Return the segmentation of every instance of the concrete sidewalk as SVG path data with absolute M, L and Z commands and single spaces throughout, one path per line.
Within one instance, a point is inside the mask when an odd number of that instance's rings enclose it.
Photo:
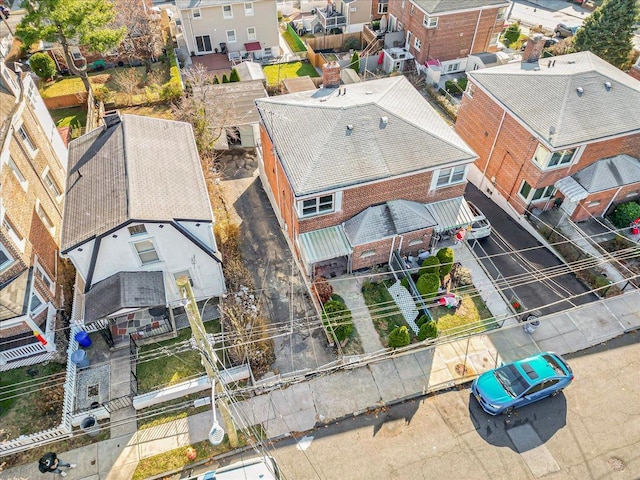
M 531 335 L 524 333 L 521 325 L 513 324 L 485 334 L 401 354 L 362 366 L 355 366 L 329 374 L 321 374 L 308 380 L 239 402 L 232 411 L 240 429 L 260 423 L 270 439 L 312 429 L 330 421 L 451 387 L 471 380 L 474 376 L 494 367 L 501 362 L 507 362 L 541 351 L 552 350 L 562 354 L 581 350 L 640 327 L 640 291 L 633 292 L 542 318 L 540 327 Z M 63 459 L 78 463 L 78 468 L 69 471 L 68 479 L 130 480 L 140 459 L 206 440 L 213 417 L 207 412 L 183 419 L 60 454 Z M 0 474 L 1 479 L 39 478 L 36 462 L 11 469 Z

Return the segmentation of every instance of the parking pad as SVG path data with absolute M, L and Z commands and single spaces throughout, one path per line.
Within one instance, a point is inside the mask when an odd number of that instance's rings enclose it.
M 561 470 L 554 458 L 549 451 L 543 444 L 536 432 L 530 425 L 527 424 L 507 429 L 506 431 L 514 445 L 516 450 L 527 465 L 535 477 L 539 478 L 553 472 Z

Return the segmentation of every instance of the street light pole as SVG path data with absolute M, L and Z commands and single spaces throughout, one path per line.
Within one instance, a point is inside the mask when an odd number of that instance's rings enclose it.
M 189 278 L 186 276 L 182 276 L 175 280 L 181 297 L 186 300 L 185 311 L 191 327 L 193 336 L 197 347 L 201 354 L 203 363 L 208 377 L 212 386 L 212 406 L 214 418 L 214 424 L 209 436 L 210 442 L 215 445 L 220 443 L 222 439 L 219 434 L 219 428 L 216 430 L 215 410 L 216 406 L 214 391 L 219 394 L 217 403 L 224 423 L 230 446 L 235 449 L 239 444 L 237 432 L 226 398 L 224 398 L 222 384 L 217 366 L 217 357 L 210 343 L 207 339 L 203 323 L 194 297 Z

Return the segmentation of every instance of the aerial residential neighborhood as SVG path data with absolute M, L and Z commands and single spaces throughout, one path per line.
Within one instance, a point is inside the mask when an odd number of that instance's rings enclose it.
M 640 477 L 640 382 L 634 381 L 640 361 L 640 7 L 637 0 L 105 0 L 0 1 L 0 479 L 19 480 L 57 475 L 75 480 L 175 479 L 474 478 L 482 479 L 633 478 Z

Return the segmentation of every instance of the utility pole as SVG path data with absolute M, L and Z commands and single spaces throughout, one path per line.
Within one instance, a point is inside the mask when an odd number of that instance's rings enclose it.
M 186 276 L 182 276 L 175 280 L 181 297 L 186 300 L 185 311 L 191 327 L 194 340 L 199 351 L 202 357 L 202 362 L 212 386 L 212 390 L 219 394 L 217 402 L 224 423 L 230 446 L 235 449 L 239 444 L 236 428 L 226 399 L 223 394 L 222 382 L 220 378 L 217 364 L 218 359 L 210 343 L 206 337 L 206 333 L 198 307 L 194 297 L 189 278 Z M 215 428 L 215 410 L 216 406 L 215 395 L 212 394 L 212 407 L 214 414 L 214 430 Z M 215 444 L 211 439 L 213 435 L 213 430 L 210 434 L 210 441 Z

